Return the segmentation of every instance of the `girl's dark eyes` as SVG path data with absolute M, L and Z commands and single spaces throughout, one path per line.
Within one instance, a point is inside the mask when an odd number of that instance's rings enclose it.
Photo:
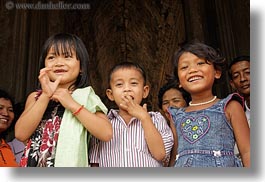
M 183 66 L 179 68 L 182 70 L 184 70 L 188 68 L 188 66 Z
M 49 56 L 48 59 L 50 60 L 56 58 L 53 56 Z
M 207 62 L 198 62 L 198 65 L 202 65 L 206 63 Z
M 72 58 L 72 56 L 68 55 L 66 55 L 65 58 Z

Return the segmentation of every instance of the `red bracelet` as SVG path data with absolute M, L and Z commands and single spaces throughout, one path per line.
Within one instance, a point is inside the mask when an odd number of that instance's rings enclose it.
M 81 107 L 79 107 L 76 111 L 71 114 L 76 115 L 84 108 L 84 105 L 81 105 Z

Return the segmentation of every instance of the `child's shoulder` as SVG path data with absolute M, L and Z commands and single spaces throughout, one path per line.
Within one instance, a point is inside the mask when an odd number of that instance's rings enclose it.
M 237 102 L 244 107 L 244 100 L 242 96 L 241 96 L 237 93 L 233 93 L 229 94 L 226 98 L 222 99 L 222 100 L 224 103 L 226 107 L 230 102 L 231 104 L 231 101 L 235 101 Z

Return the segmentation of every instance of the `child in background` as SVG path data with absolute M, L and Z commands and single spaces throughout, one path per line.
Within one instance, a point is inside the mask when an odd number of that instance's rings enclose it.
M 242 97 L 237 94 L 231 94 L 222 100 L 213 95 L 212 89 L 215 79 L 220 79 L 222 72 L 222 66 L 224 65 L 225 59 L 213 48 L 207 45 L 200 43 L 191 43 L 183 46 L 176 54 L 174 59 L 175 69 L 175 75 L 178 79 L 181 87 L 191 94 L 192 101 L 190 102 L 188 107 L 178 109 L 174 108 L 169 108 L 177 133 L 177 152 L 178 156 L 174 167 L 236 167 L 242 165 L 234 153 L 235 140 L 237 142 L 242 158 L 243 165 L 250 168 L 250 133 L 246 117 L 242 106 L 243 102 Z
M 148 112 L 146 104 L 142 106 L 140 105 L 143 99 L 147 97 L 149 93 L 149 87 L 146 83 L 146 75 L 143 69 L 138 64 L 129 62 L 122 62 L 111 69 L 109 76 L 109 81 L 110 87 L 105 91 L 108 98 L 116 103 L 120 110 L 111 109 L 108 114 L 108 117 L 112 124 L 114 134 L 112 140 L 108 142 L 94 140 L 90 153 L 90 163 L 97 163 L 101 167 L 162 167 L 162 160 L 168 156 L 171 150 L 173 143 L 173 135 L 164 117 L 158 112 Z
M 165 116 L 168 122 L 168 124 L 173 132 L 173 134 L 175 134 L 174 129 L 175 131 L 175 127 L 170 120 L 170 115 L 168 111 L 169 106 L 170 107 L 174 107 L 178 108 L 182 107 L 186 107 L 188 102 L 191 100 L 189 95 L 183 88 L 179 88 L 179 84 L 177 83 L 176 79 L 168 79 L 166 83 L 160 88 L 158 95 L 158 106 L 162 112 Z M 172 152 L 171 150 L 171 154 L 164 162 L 164 167 L 169 167 L 174 166 L 175 161 L 176 157 L 176 145 L 173 145 Z M 174 141 L 178 140 L 177 139 L 175 135 L 174 136 Z
M 81 39 L 76 36 L 71 34 L 61 33 L 50 37 L 44 44 L 40 59 L 41 67 L 39 79 L 41 90 L 31 93 L 28 97 L 26 102 L 25 109 L 18 120 L 15 127 L 15 136 L 21 141 L 28 141 L 21 162 L 21 167 L 84 167 L 88 166 L 88 147 L 90 134 L 104 141 L 109 141 L 112 137 L 112 128 L 108 119 L 104 113 L 107 113 L 107 109 L 88 83 L 88 63 L 89 59 L 87 51 Z

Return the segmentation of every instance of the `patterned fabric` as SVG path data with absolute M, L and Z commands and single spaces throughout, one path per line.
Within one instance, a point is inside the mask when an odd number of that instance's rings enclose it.
M 50 101 L 42 119 L 39 125 L 36 130 L 28 141 L 27 145 L 24 151 L 24 153 L 20 162 L 21 167 L 54 167 L 54 161 L 56 149 L 58 138 L 59 130 L 63 114 L 65 109 L 61 104 L 53 101 Z M 39 92 L 35 99 L 37 99 L 41 93 Z
M 177 148 L 178 157 L 175 164 L 175 167 L 233 167 L 242 166 L 237 158 L 234 153 L 235 140 L 231 124 L 227 120 L 225 114 L 225 108 L 228 102 L 232 100 L 238 100 L 243 106 L 243 101 L 241 97 L 237 94 L 230 94 L 224 99 L 222 99 L 210 107 L 202 110 L 197 111 L 185 112 L 185 108 L 170 108 L 169 111 L 173 119 L 177 130 L 178 142 L 178 150 Z
M 162 162 L 155 160 L 149 151 L 144 135 L 144 131 L 141 125 L 141 121 L 136 118 L 132 118 L 128 125 L 127 125 L 118 112 L 112 109 L 109 113 L 108 116 L 112 124 L 113 130 L 113 137 L 110 142 L 105 142 L 99 141 L 92 137 L 91 142 L 90 159 L 90 163 L 99 163 L 99 167 L 163 167 Z M 173 135 L 164 117 L 158 112 L 149 112 L 150 115 L 155 126 L 161 134 L 164 144 L 167 156 L 169 155 L 173 145 Z

